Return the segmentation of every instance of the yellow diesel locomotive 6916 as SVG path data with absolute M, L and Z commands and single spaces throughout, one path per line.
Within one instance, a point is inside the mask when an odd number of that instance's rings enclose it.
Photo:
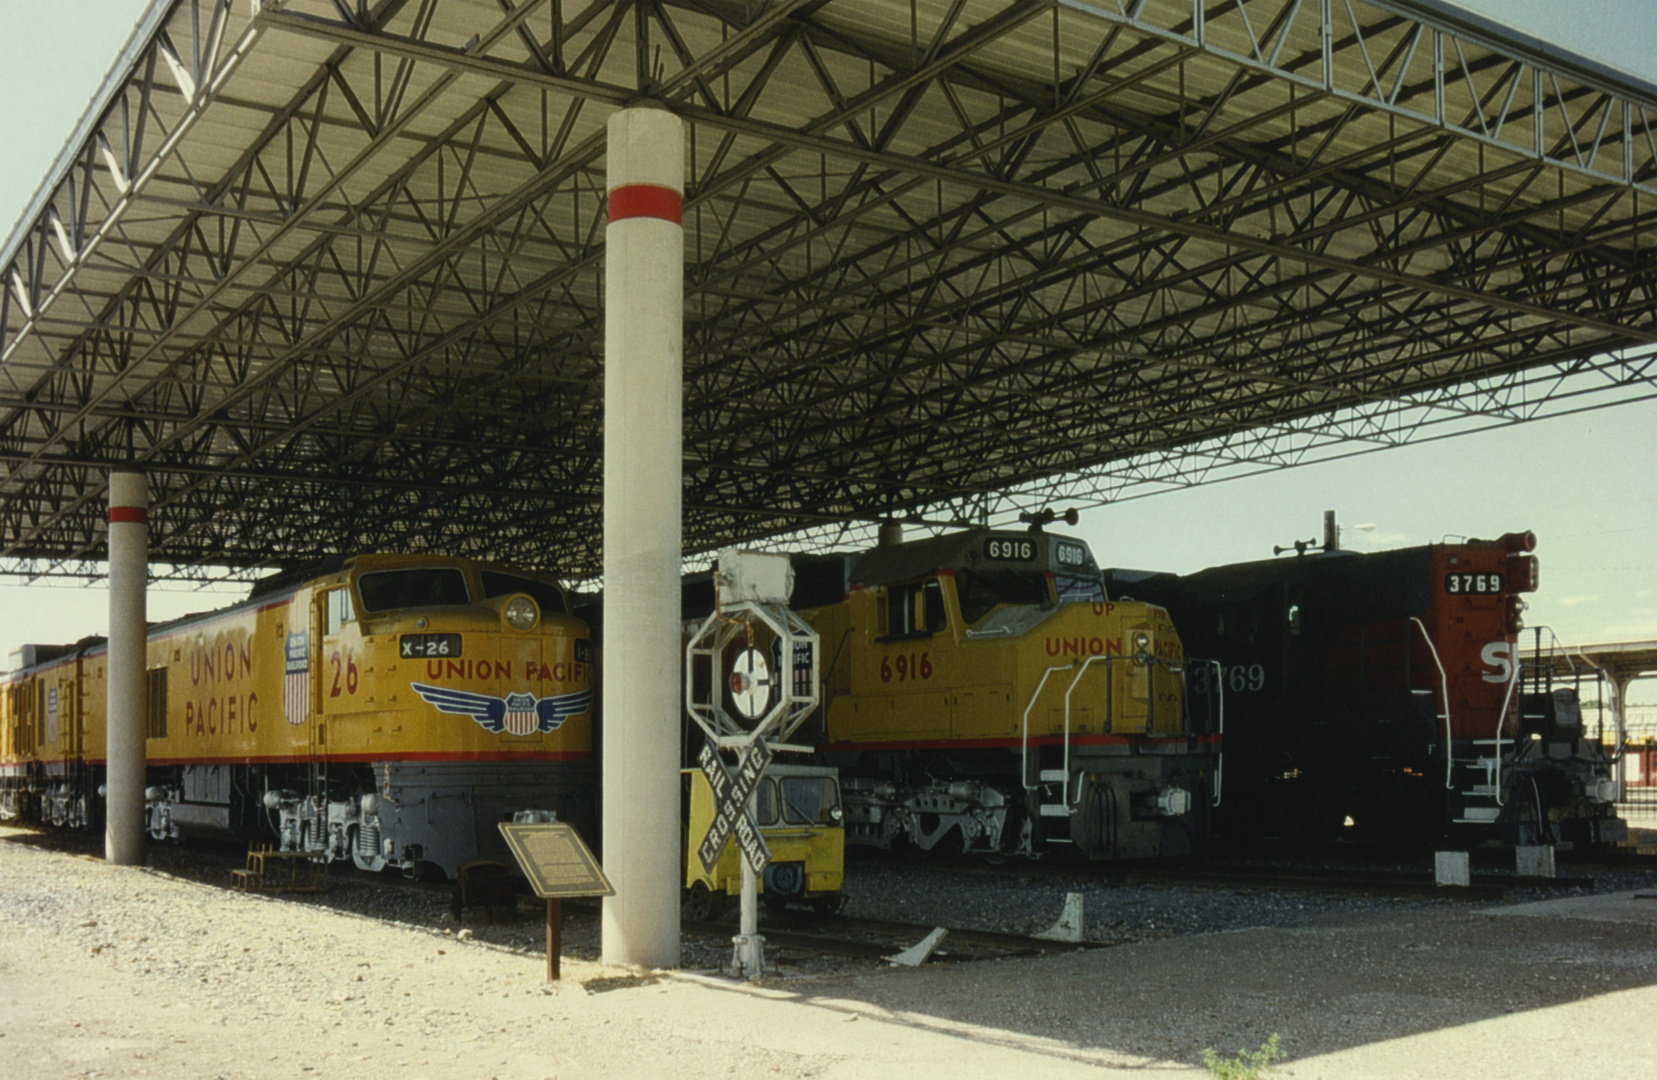
M 500 847 L 496 823 L 518 814 L 554 814 L 593 838 L 597 780 L 592 760 L 593 648 L 586 624 L 568 613 L 566 593 L 555 579 L 539 573 L 458 558 L 364 555 L 323 570 L 266 579 L 238 606 L 151 627 L 147 645 L 147 824 L 156 840 L 192 835 L 271 840 L 290 850 L 322 852 L 371 870 L 398 866 L 411 875 L 433 867 L 451 875 L 462 862 Z M 26 646 L 0 686 L 0 816 L 94 827 L 100 818 L 104 762 L 106 648 L 102 639 L 88 639 L 73 647 Z
M 1048 533 L 981 529 L 877 547 L 865 553 L 798 559 L 793 605 L 820 634 L 825 694 L 817 740 L 820 761 L 840 768 L 848 844 L 941 846 L 989 854 L 1038 854 L 1046 844 L 1064 843 L 1097 860 L 1180 855 L 1206 836 L 1216 781 L 1219 718 L 1191 717 L 1186 710 L 1184 653 L 1166 611 L 1151 604 L 1107 601 L 1093 556 L 1084 541 Z

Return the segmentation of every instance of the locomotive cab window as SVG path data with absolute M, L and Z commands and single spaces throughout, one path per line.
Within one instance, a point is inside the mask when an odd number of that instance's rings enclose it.
M 1097 577 L 1090 577 L 1060 572 L 1054 574 L 1054 582 L 1060 602 L 1068 603 L 1077 602 L 1102 602 L 1106 600 L 1102 580 Z
M 330 636 L 338 633 L 341 628 L 354 619 L 354 612 L 349 590 L 343 587 L 328 591 L 324 596 L 324 634 Z
M 481 576 L 485 599 L 490 599 L 515 594 L 527 594 L 534 600 L 543 614 L 567 614 L 567 608 L 562 590 L 553 584 L 530 578 L 498 571 L 483 570 Z
M 378 571 L 362 574 L 357 583 L 365 612 L 378 613 L 400 609 L 465 605 L 471 601 L 463 572 L 457 567 L 421 567 L 407 569 Z
M 961 570 L 956 573 L 957 593 L 963 621 L 969 625 L 977 623 L 994 608 L 1001 605 L 1026 605 L 1047 606 L 1052 603 L 1046 577 L 1043 573 L 1028 571 L 981 571 Z
M 890 587 L 887 592 L 887 601 L 884 614 L 883 636 L 893 637 L 924 636 L 943 631 L 948 627 L 941 583 L 935 578 L 924 582 Z

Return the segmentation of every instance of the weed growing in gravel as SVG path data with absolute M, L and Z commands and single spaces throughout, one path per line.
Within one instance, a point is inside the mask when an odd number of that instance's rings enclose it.
M 1264 1044 L 1256 1051 L 1243 1050 L 1233 1057 L 1223 1057 L 1210 1048 L 1203 1051 L 1203 1063 L 1215 1080 L 1259 1080 L 1268 1070 L 1271 1062 L 1282 1058 L 1278 1034 L 1274 1032 Z

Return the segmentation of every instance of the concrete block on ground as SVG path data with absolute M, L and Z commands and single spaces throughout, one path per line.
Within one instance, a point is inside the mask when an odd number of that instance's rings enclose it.
M 1458 886 L 1465 887 L 1470 885 L 1470 855 L 1464 851 L 1437 851 L 1435 855 L 1435 883 L 1442 886 Z

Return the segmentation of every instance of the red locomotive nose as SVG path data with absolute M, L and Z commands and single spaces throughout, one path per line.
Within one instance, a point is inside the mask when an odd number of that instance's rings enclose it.
M 1533 552 L 1537 545 L 1537 539 L 1534 532 L 1527 530 L 1522 532 L 1509 532 L 1499 537 L 1497 543 L 1506 550 L 1510 552 Z

